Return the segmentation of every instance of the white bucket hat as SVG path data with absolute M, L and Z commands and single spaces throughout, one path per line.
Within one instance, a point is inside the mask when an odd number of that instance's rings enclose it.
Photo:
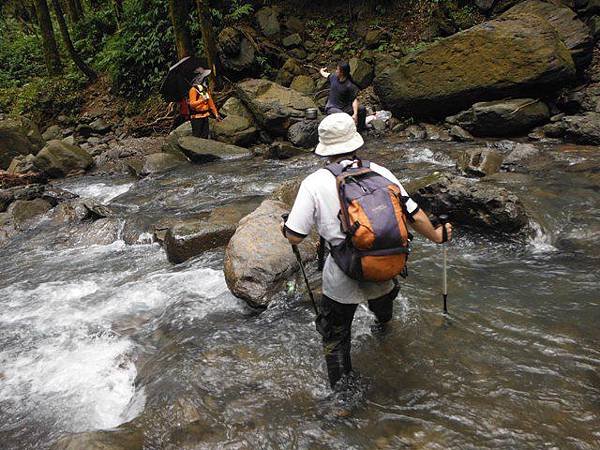
M 345 113 L 335 113 L 326 117 L 320 124 L 318 128 L 319 142 L 314 152 L 320 156 L 331 156 L 349 153 L 361 147 L 365 143 L 362 137 L 357 131 L 356 126 L 352 117 Z

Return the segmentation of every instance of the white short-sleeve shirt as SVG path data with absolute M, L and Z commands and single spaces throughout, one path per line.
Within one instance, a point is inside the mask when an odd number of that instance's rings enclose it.
M 308 235 L 314 225 L 321 236 L 332 245 L 336 245 L 342 242 L 345 238 L 338 215 L 340 211 L 340 206 L 335 177 L 331 172 L 325 169 L 320 169 L 304 179 L 302 183 L 286 224 L 289 230 L 300 235 Z M 390 292 L 394 287 L 392 281 L 384 282 L 361 282 L 348 277 L 337 265 L 330 255 L 325 262 L 323 273 L 323 294 L 339 303 L 360 303 L 378 298 Z M 388 169 L 370 162 L 371 169 L 399 186 L 403 196 L 408 196 L 406 191 L 395 176 Z M 411 214 L 417 213 L 419 206 L 410 198 L 406 204 L 407 211 Z M 342 161 L 342 165 L 350 165 L 351 161 Z

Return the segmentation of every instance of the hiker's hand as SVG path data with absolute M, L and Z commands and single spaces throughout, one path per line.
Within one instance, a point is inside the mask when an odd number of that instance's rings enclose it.
M 217 122 L 222 122 L 223 120 L 223 119 L 219 114 L 216 118 Z
M 440 244 L 444 243 L 443 236 L 443 230 L 442 226 L 437 227 L 435 230 L 437 235 L 436 238 L 436 243 Z M 447 241 L 445 242 L 451 241 L 452 237 L 452 226 L 449 222 L 443 225 L 445 228 L 446 226 L 447 237 Z

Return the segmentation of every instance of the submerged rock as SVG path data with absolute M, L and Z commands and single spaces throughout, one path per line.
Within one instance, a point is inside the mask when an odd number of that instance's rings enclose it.
M 24 230 L 28 228 L 41 216 L 51 209 L 52 205 L 47 201 L 40 198 L 38 198 L 31 200 L 16 200 L 10 205 L 7 211 L 10 215 L 15 228 L 18 230 Z
M 529 216 L 520 200 L 516 195 L 501 187 L 496 186 L 492 183 L 482 183 L 474 179 L 444 175 L 440 175 L 431 179 L 425 180 L 424 184 L 413 191 L 415 185 L 411 188 L 412 196 L 425 210 L 435 215 L 448 214 L 452 223 L 484 232 L 502 234 L 502 233 L 513 234 L 528 231 Z
M 467 110 L 446 119 L 448 123 L 460 126 L 476 136 L 497 137 L 524 134 L 534 127 L 546 123 L 550 118 L 550 111 L 547 105 L 536 99 L 511 99 L 489 102 L 483 102 L 477 103 Z
M 465 150 L 460 156 L 457 162 L 457 167 L 463 174 L 478 177 L 488 176 L 498 172 L 502 164 L 503 158 L 498 152 L 490 149 Z
M 237 85 L 240 98 L 248 108 L 261 126 L 267 131 L 279 136 L 285 136 L 288 128 L 295 122 L 303 118 L 305 114 L 305 110 L 309 108 L 316 108 L 316 104 L 309 96 L 267 80 L 257 79 L 252 79 L 241 83 Z
M 397 115 L 407 114 L 412 116 L 439 117 L 462 110 L 476 102 L 545 91 L 559 86 L 575 77 L 575 66 L 570 53 L 550 23 L 546 20 L 530 14 L 513 14 L 509 17 L 486 22 L 445 39 L 440 40 L 419 51 L 413 53 L 381 71 L 375 78 L 375 90 L 385 107 L 390 109 Z
M 265 200 L 258 209 L 242 219 L 235 233 L 229 242 L 225 254 L 224 271 L 227 284 L 233 294 L 245 300 L 252 306 L 266 306 L 270 301 L 270 296 L 279 291 L 290 276 L 298 270 L 298 266 L 288 241 L 282 235 L 280 231 L 281 215 L 288 211 L 288 206 L 281 202 L 270 200 Z M 315 242 L 308 238 L 300 246 L 304 258 L 309 259 L 315 255 Z
M 106 431 L 100 430 L 73 434 L 62 437 L 51 447 L 51 450 L 80 450 L 84 449 L 89 450 L 142 450 L 144 447 L 144 435 L 142 430 L 128 429 L 121 427 L 114 430 Z

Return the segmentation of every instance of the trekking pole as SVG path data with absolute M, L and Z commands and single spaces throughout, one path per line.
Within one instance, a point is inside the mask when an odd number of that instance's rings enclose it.
M 445 226 L 448 221 L 448 215 L 443 214 L 438 217 L 442 225 L 443 239 L 444 240 L 443 247 L 443 293 L 442 291 L 443 299 L 443 310 L 445 315 L 449 314 L 448 313 L 447 304 L 447 246 L 446 242 L 447 238 L 447 232 Z
M 298 246 L 294 244 L 291 244 L 292 249 L 301 270 L 308 292 L 314 310 L 316 315 L 320 314 L 319 313 L 308 279 Z M 287 213 L 282 215 L 282 220 L 286 221 L 289 215 Z

